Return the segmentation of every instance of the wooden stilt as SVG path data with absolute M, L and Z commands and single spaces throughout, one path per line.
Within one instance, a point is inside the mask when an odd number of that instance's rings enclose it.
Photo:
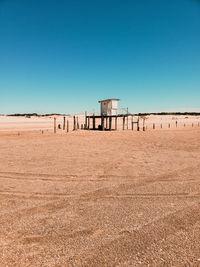
M 69 120 L 67 120 L 67 132 L 69 132 Z
M 110 115 L 109 120 L 109 129 L 111 132 L 112 128 L 112 117 Z
M 143 119 L 143 131 L 145 131 L 145 119 Z
M 87 129 L 87 112 L 85 112 L 85 127 L 83 128 Z
M 102 115 L 102 131 L 104 131 L 104 117 Z
M 125 116 L 123 116 L 123 130 L 125 130 Z
M 106 117 L 106 130 L 108 127 L 108 117 Z
M 88 116 L 88 131 L 90 128 L 90 116 Z
M 115 130 L 117 130 L 117 115 L 115 118 Z
M 76 117 L 74 115 L 73 120 L 73 129 L 75 132 L 76 128 Z
M 63 130 L 65 130 L 65 125 L 66 117 L 64 115 L 63 120 Z
M 56 118 L 54 116 L 54 133 L 56 133 Z
M 131 125 L 133 131 L 134 129 L 133 116 L 131 118 Z
M 76 122 L 76 129 L 79 129 L 79 124 L 78 117 L 77 115 Z
M 95 130 L 95 114 L 93 114 L 93 130 Z
M 139 118 L 138 116 L 137 127 L 137 131 L 140 131 Z

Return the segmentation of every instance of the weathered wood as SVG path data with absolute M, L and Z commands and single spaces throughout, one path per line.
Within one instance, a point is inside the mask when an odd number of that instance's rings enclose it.
M 145 131 L 145 119 L 143 119 L 143 131 Z
M 112 117 L 110 115 L 109 120 L 109 130 L 112 130 Z
M 171 126 L 169 122 L 168 127 L 169 129 Z
M 131 125 L 133 131 L 134 129 L 133 116 L 131 118 Z
M 139 118 L 138 116 L 137 127 L 137 131 L 140 131 Z
M 127 117 L 127 131 L 128 129 L 128 115 Z
M 102 115 L 102 121 L 101 125 L 102 127 L 102 131 L 104 131 L 104 126 L 105 128 L 104 123 L 104 119 L 105 119 Z
M 115 130 L 117 130 L 117 117 L 115 117 Z
M 123 130 L 125 130 L 125 115 L 123 118 Z
M 95 130 L 95 114 L 93 114 L 93 130 Z
M 78 117 L 77 115 L 76 122 L 76 129 L 79 129 L 79 122 Z
M 76 128 L 76 117 L 74 115 L 73 120 L 73 129 L 75 132 Z
M 87 112 L 85 112 L 85 129 L 87 129 Z
M 69 120 L 67 120 L 67 132 L 69 132 Z
M 54 133 L 56 133 L 56 127 L 57 129 L 56 124 L 56 118 L 54 116 Z
M 153 129 L 155 129 L 155 123 L 153 123 Z
M 64 115 L 63 120 L 63 130 L 65 130 L 65 126 L 66 118 Z
M 90 127 L 90 117 L 88 117 L 88 127 L 87 127 L 89 131 Z
M 108 129 L 108 117 L 106 117 L 106 129 Z

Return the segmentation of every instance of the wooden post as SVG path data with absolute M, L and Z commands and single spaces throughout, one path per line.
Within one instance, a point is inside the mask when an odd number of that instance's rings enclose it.
M 117 115 L 115 118 L 115 130 L 117 130 Z
M 88 116 L 88 131 L 90 128 L 90 116 Z
M 153 129 L 155 129 L 155 123 L 153 123 Z
M 109 129 L 111 132 L 112 128 L 112 117 L 110 115 L 109 120 Z
M 54 116 L 54 135 L 56 132 L 56 118 Z
M 170 122 L 168 125 L 168 128 L 170 128 Z
M 128 114 L 127 116 L 127 131 L 128 129 Z M 127 109 L 128 109 L 128 108 L 127 107 Z
M 102 127 L 102 131 L 104 131 L 104 117 L 102 115 L 102 124 L 101 122 Z
M 69 120 L 67 120 L 67 132 L 69 132 Z
M 93 112 L 93 130 L 95 130 L 95 114 Z
M 85 112 L 85 127 L 83 128 L 87 129 L 87 112 Z
M 192 128 L 194 126 L 193 122 L 192 124 Z
M 162 122 L 161 124 L 161 130 L 162 128 Z
M 176 127 L 177 129 L 178 122 L 176 120 Z
M 76 117 L 74 115 L 73 120 L 73 129 L 75 132 L 76 128 Z
M 125 130 L 125 116 L 123 116 L 123 130 Z
M 106 130 L 108 127 L 108 117 L 106 117 Z
M 76 129 L 79 129 L 79 124 L 78 117 L 77 115 L 76 124 Z
M 137 131 L 140 131 L 139 118 L 138 116 L 137 127 Z
M 63 120 L 63 130 L 65 130 L 65 125 L 66 117 L 64 115 Z
M 145 131 L 145 119 L 143 119 L 143 131 Z
M 134 129 L 133 116 L 132 114 L 131 121 L 132 130 L 134 130 Z

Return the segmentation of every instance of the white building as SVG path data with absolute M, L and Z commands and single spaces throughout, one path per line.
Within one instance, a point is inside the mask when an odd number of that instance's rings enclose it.
M 101 115 L 104 116 L 114 115 L 118 115 L 118 103 L 119 99 L 108 99 L 104 100 L 98 102 L 101 104 Z

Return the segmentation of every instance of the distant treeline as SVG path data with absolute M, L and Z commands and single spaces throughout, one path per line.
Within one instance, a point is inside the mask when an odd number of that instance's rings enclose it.
M 133 115 L 137 116 L 141 116 L 158 115 L 176 115 L 174 116 L 178 115 L 193 116 L 200 116 L 200 112 L 161 112 L 159 113 L 141 113 L 133 114 Z M 6 116 L 21 116 L 28 117 L 35 116 L 39 117 L 54 116 L 70 116 L 70 114 L 61 114 L 57 113 L 45 114 L 29 113 L 19 114 L 21 113 L 18 113 L 14 114 L 9 114 Z
M 46 114 L 29 113 L 19 114 L 21 113 L 18 113 L 14 114 L 10 114 L 6 116 L 21 116 L 28 117 L 35 116 L 39 117 L 54 116 L 69 116 L 69 114 L 60 114 L 56 113 Z
M 162 112 L 158 113 L 141 113 L 135 114 L 133 115 L 141 116 L 156 115 L 178 115 L 193 116 L 200 116 L 200 112 Z

